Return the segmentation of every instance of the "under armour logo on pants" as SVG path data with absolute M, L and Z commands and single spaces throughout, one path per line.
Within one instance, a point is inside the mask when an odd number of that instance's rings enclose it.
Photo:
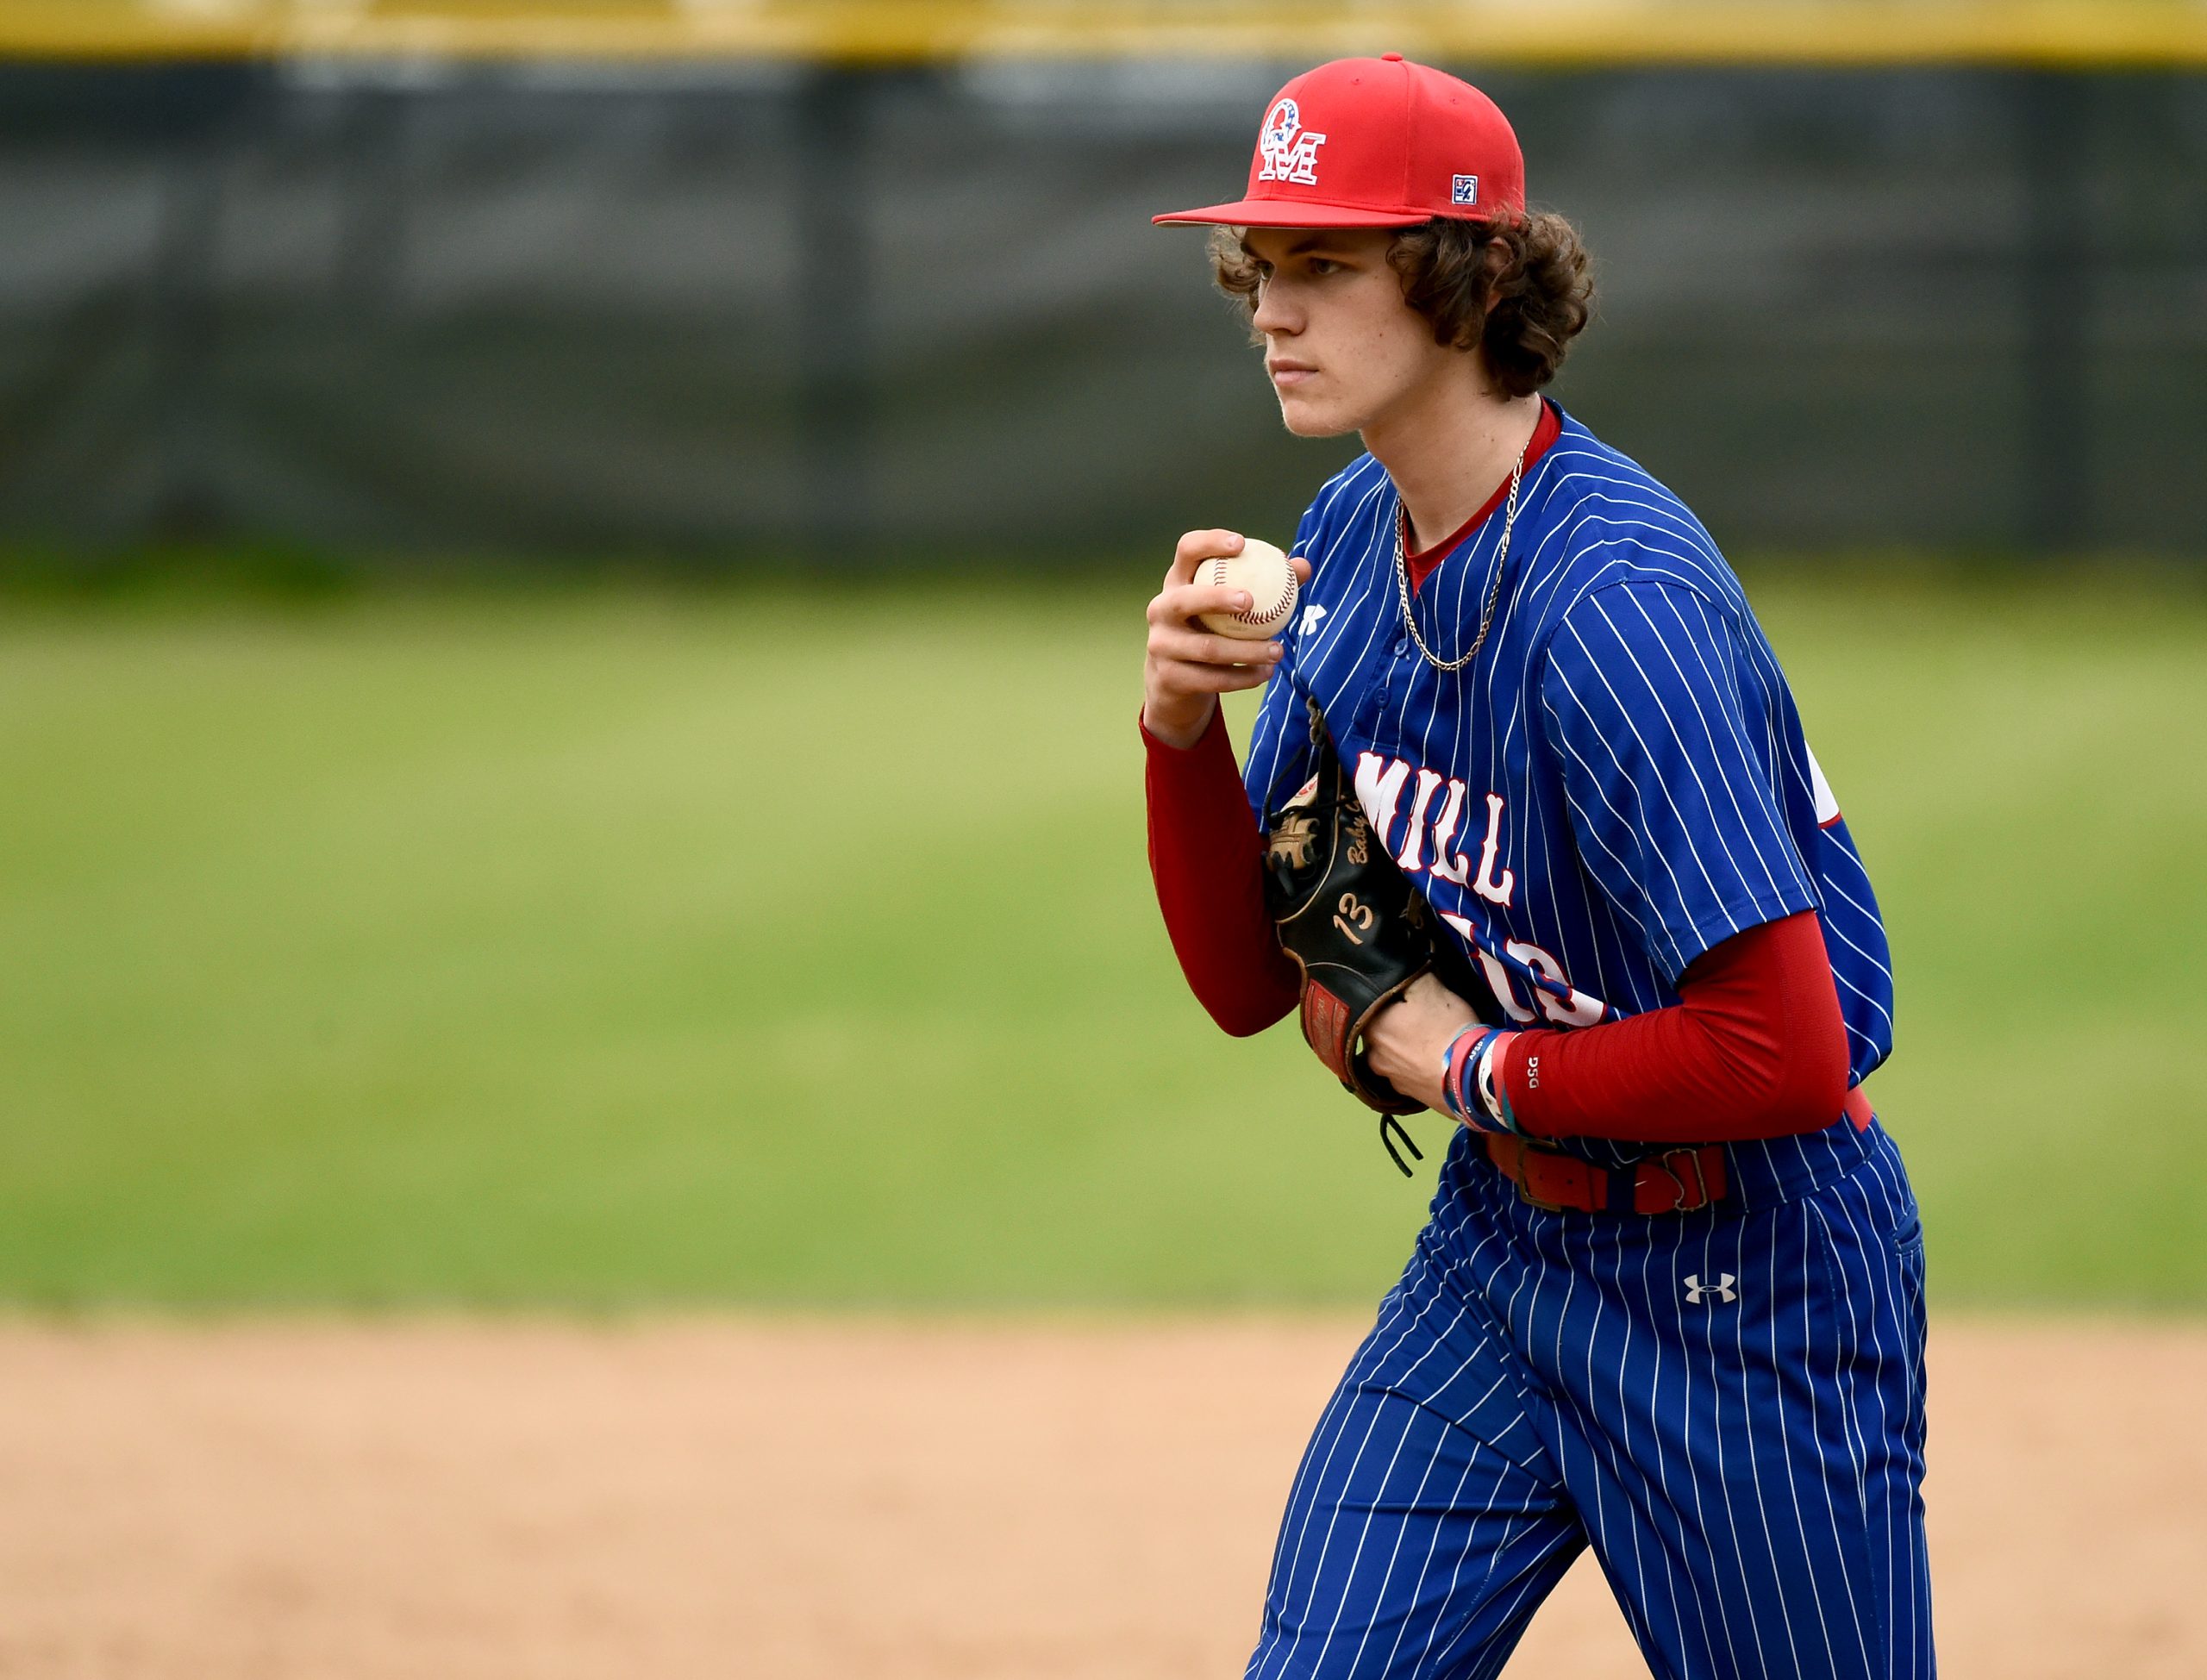
M 1714 1293 L 1722 1302 L 1730 1303 L 1737 1299 L 1736 1292 L 1733 1286 L 1736 1280 L 1734 1274 L 1720 1273 L 1718 1281 L 1712 1284 L 1704 1285 L 1697 1275 L 1689 1275 L 1683 1279 L 1688 1304 L 1702 1304 L 1705 1295 Z

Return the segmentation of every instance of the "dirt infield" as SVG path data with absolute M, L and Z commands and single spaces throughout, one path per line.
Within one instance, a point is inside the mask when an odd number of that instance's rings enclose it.
M 509 1320 L 0 1327 L 0 1675 L 51 1677 L 1185 1677 L 1236 1675 L 1249 1643 L 1279 1506 L 1304 1435 L 1361 1327 L 1332 1319 L 1066 1324 L 762 1320 L 649 1321 L 610 1327 Z M 1942 1666 L 1960 1675 L 2178 1677 L 2207 1673 L 2206 1326 L 1941 1323 L 1934 1332 L 1932 1527 Z M 1643 1673 L 1591 1565 L 1582 1563 L 1539 1619 L 1510 1671 L 1557 1680 Z

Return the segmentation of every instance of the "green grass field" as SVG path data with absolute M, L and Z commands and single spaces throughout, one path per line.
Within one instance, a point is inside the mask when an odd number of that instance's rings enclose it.
M 1391 1280 L 1425 1203 L 1286 1026 L 1246 1043 L 1222 1039 L 1184 992 L 1147 892 L 1135 717 L 1145 564 L 1116 590 L 1091 583 L 991 601 L 977 589 L 362 601 L 317 611 L 0 609 L 0 1296 L 28 1303 L 1164 1303 L 1368 1302 Z M 1901 1044 L 1873 1089 L 1916 1174 L 1942 1301 L 2207 1305 L 2207 603 L 2180 590 L 2073 579 L 2026 589 L 1772 578 L 1754 591 L 1881 890 L 1898 955 Z

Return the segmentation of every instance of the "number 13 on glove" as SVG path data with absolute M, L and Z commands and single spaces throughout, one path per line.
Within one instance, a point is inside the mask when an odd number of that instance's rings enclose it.
M 1366 1026 L 1440 957 L 1426 903 L 1370 828 L 1314 699 L 1309 703 L 1312 740 L 1318 754 L 1314 775 L 1268 822 L 1266 894 L 1282 947 L 1301 969 L 1301 1024 L 1306 1041 L 1347 1090 L 1384 1116 L 1419 1112 L 1424 1105 L 1407 1097 L 1370 1067 L 1360 1046 Z M 1487 1021 L 1502 1019 L 1491 991 L 1467 963 L 1455 962 L 1441 977 Z

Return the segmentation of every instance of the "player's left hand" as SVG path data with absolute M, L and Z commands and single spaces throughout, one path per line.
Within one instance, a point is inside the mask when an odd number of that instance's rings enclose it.
M 1455 1034 L 1479 1018 L 1472 1007 L 1429 971 L 1415 979 L 1395 1002 L 1379 1011 L 1365 1031 L 1364 1042 L 1368 1065 L 1403 1094 L 1445 1115 L 1449 1112 L 1442 1096 L 1441 1059 Z

